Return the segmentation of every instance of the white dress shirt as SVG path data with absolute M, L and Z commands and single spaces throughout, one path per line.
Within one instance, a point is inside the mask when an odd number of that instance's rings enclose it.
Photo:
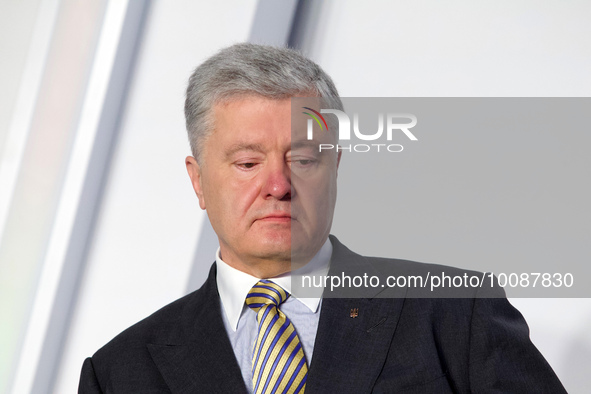
M 252 353 L 258 330 L 255 312 L 246 306 L 245 301 L 247 294 L 260 279 L 238 270 L 230 266 L 221 259 L 219 247 L 216 254 L 216 261 L 217 275 L 216 280 L 221 302 L 223 322 L 242 373 L 247 389 L 252 393 Z M 321 307 L 321 298 L 297 298 L 291 295 L 279 308 L 291 321 L 295 328 L 303 348 L 308 364 L 311 362 Z M 332 251 L 332 245 L 328 238 L 319 251 L 309 263 L 297 271 L 299 275 L 327 275 Z M 291 272 L 274 278 L 264 278 L 272 281 L 290 293 L 292 288 L 291 283 Z

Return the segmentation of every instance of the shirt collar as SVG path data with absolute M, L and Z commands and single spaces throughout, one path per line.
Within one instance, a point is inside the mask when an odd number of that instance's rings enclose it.
M 223 310 L 231 327 L 234 331 L 237 329 L 239 320 L 245 304 L 244 302 L 248 293 L 251 289 L 260 279 L 238 270 L 225 263 L 221 258 L 219 247 L 216 253 L 216 263 L 217 273 L 216 280 Z M 328 238 L 319 251 L 306 266 L 300 269 L 325 275 L 328 273 L 329 264 L 332 253 L 332 244 Z M 267 278 L 283 288 L 291 294 L 291 273 L 287 273 L 274 278 Z M 299 298 L 292 296 L 303 304 L 314 313 L 318 312 L 318 308 L 320 301 L 320 297 L 314 298 Z

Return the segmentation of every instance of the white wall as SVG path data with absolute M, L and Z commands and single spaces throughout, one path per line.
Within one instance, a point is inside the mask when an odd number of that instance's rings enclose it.
M 185 131 L 183 107 L 186 82 L 193 69 L 220 48 L 238 42 L 247 40 L 256 6 L 256 1 L 237 1 L 230 2 L 156 1 L 152 4 L 119 136 L 105 187 L 105 193 L 72 321 L 54 393 L 76 392 L 82 362 L 122 330 L 186 293 L 186 287 L 204 214 L 199 208 L 184 167 L 184 159 L 190 152 Z
M 591 77 L 588 71 L 591 67 L 591 26 L 587 23 L 591 14 L 591 4 L 583 1 L 562 2 L 525 0 L 509 1 L 495 1 L 487 0 L 475 2 L 460 0 L 441 2 L 430 0 L 407 1 L 399 0 L 375 0 L 362 2 L 328 0 L 317 10 L 315 27 L 307 29 L 315 34 L 304 41 L 304 49 L 311 57 L 319 62 L 335 81 L 341 96 L 458 97 L 588 96 L 591 92 Z
M 32 43 L 40 0 L 25 0 L 16 2 L 0 2 L 0 53 L 3 54 L 0 59 L 0 85 L 2 89 L 0 95 L 0 164 L 6 158 L 5 144 L 9 134 L 17 102 L 29 51 Z M 11 372 L 14 355 L 17 351 L 20 338 L 20 332 L 26 324 L 26 311 L 29 306 L 29 299 L 26 295 L 26 291 L 21 291 L 23 285 L 14 285 L 14 281 L 27 281 L 29 277 L 26 267 L 19 270 L 15 269 L 14 265 L 6 262 L 0 256 L 0 313 L 4 321 L 0 328 L 0 394 L 6 389 L 10 380 L 9 376 Z M 0 197 L 0 242 L 2 237 L 2 210 L 1 206 L 7 204 L 5 192 Z
M 2 86 L 2 93 L 0 97 L 0 155 L 3 151 L 3 144 L 12 117 L 23 70 L 25 66 L 27 54 L 31 41 L 36 20 L 37 10 L 39 6 L 40 0 L 25 0 L 17 2 L 13 1 L 0 2 L 0 53 L 11 55 L 1 57 L 0 62 L 2 72 L 0 76 L 0 86 Z

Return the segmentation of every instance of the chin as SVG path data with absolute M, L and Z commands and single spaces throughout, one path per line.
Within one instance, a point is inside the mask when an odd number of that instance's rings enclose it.
M 264 256 L 269 259 L 278 260 L 291 260 L 291 253 L 292 249 L 291 244 L 291 237 L 279 237 L 275 236 L 266 238 L 257 243 L 259 246 L 258 251 L 259 251 L 258 255 Z
M 292 234 L 291 229 L 272 228 L 268 228 L 263 231 L 259 232 L 256 236 L 257 240 L 254 240 L 254 243 L 261 245 L 262 248 L 266 248 L 291 249 L 292 239 Z

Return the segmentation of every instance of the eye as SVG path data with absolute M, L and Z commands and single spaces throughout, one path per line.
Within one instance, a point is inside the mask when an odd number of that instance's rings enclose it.
M 292 158 L 290 164 L 290 166 L 302 169 L 309 168 L 313 167 L 317 162 L 318 161 L 312 158 Z
M 255 167 L 256 165 L 256 163 L 251 162 L 248 162 L 244 163 L 239 163 L 236 165 L 240 168 L 245 169 L 251 169 Z

